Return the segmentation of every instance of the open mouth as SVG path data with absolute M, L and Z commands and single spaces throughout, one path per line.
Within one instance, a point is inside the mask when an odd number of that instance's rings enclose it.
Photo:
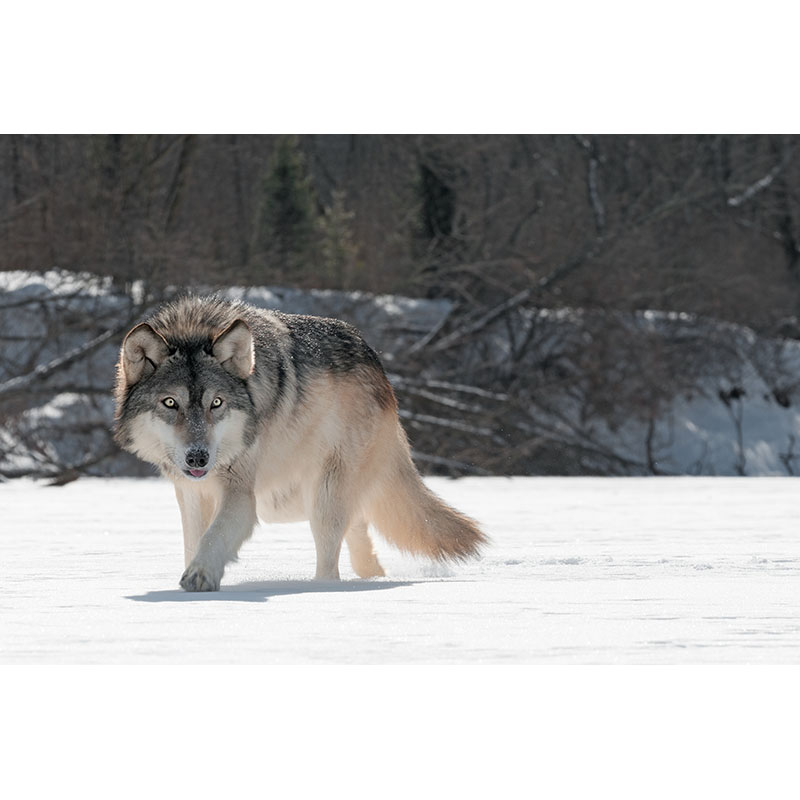
M 208 470 L 206 469 L 188 469 L 184 472 L 190 476 L 197 479 L 202 478 L 207 474 Z

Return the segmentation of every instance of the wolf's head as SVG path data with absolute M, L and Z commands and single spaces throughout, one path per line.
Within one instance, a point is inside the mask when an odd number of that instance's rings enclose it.
M 171 340 L 168 331 L 163 335 L 146 322 L 138 325 L 129 332 L 123 343 L 117 368 L 115 438 L 123 448 L 160 467 L 171 476 L 183 475 L 193 479 L 202 479 L 211 472 L 230 466 L 252 437 L 253 411 L 247 381 L 254 368 L 254 350 L 251 332 L 245 321 L 238 319 L 217 335 Z

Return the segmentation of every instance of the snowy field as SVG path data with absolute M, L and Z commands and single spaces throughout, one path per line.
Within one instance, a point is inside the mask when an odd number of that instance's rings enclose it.
M 313 582 L 314 548 L 307 524 L 261 526 L 226 573 L 220 593 L 186 594 L 176 587 L 183 568 L 179 514 L 170 483 L 155 479 L 85 479 L 56 489 L 20 480 L 1 485 L 3 590 L 0 600 L 0 659 L 3 663 L 524 664 L 595 664 L 800 663 L 800 484 L 789 478 L 469 478 L 457 480 L 429 479 L 429 485 L 451 503 L 479 520 L 493 540 L 481 561 L 443 568 L 403 556 L 377 541 L 388 578 L 359 581 L 342 553 L 342 584 Z

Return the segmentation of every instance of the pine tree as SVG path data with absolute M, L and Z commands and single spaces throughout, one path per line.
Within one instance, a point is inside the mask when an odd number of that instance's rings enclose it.
M 323 215 L 319 217 L 317 224 L 319 236 L 320 264 L 327 280 L 336 288 L 349 288 L 361 266 L 359 259 L 359 250 L 353 230 L 354 213 L 346 208 L 345 193 L 341 191 L 333 191 L 330 205 L 326 207 Z
M 313 268 L 315 234 L 316 202 L 311 177 L 307 169 L 304 157 L 296 137 L 281 137 L 277 142 L 262 185 L 262 200 L 257 228 L 258 250 L 270 268 L 279 274 L 274 277 L 298 281 Z

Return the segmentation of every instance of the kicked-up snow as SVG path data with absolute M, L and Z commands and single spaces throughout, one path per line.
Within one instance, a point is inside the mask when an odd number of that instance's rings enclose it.
M 177 587 L 183 567 L 179 514 L 170 484 L 157 479 L 84 479 L 56 489 L 21 480 L 0 486 L 3 527 L 0 550 L 5 585 L 0 600 L 0 662 L 9 663 L 505 664 L 510 663 L 800 663 L 800 539 L 797 535 L 798 483 L 790 478 L 469 478 L 427 480 L 434 491 L 481 522 L 493 541 L 480 561 L 441 567 L 403 556 L 377 539 L 387 578 L 357 580 L 343 551 L 341 584 L 313 582 L 314 548 L 307 524 L 260 526 L 226 573 L 219 593 L 186 594 Z

